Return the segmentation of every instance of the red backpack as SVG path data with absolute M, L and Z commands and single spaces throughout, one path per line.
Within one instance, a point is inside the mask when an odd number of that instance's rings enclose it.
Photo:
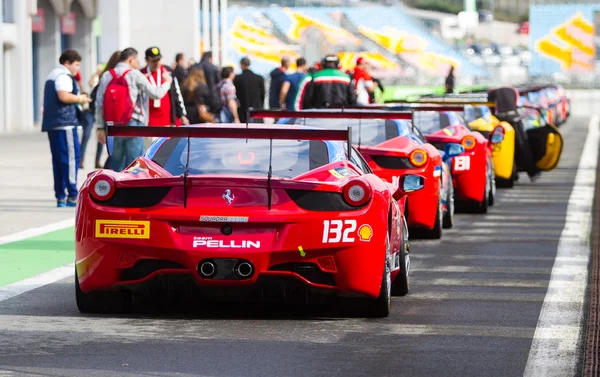
M 105 122 L 113 122 L 116 124 L 121 124 L 126 125 L 132 118 L 134 107 L 130 97 L 128 84 L 125 78 L 126 74 L 131 70 L 127 70 L 119 77 L 113 68 L 109 71 L 112 76 L 112 79 L 108 85 L 104 96 L 103 107 Z

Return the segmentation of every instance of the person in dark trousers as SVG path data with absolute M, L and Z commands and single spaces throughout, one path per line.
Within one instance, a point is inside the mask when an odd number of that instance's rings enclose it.
M 284 57 L 281 61 L 281 66 L 272 70 L 270 73 L 270 77 L 269 102 L 269 108 L 274 109 L 279 108 L 280 102 L 280 95 L 282 86 L 286 79 L 286 71 L 288 70 L 290 61 L 288 57 Z
M 488 91 L 488 100 L 495 102 L 496 116 L 499 120 L 508 122 L 515 129 L 515 159 L 518 166 L 522 169 L 526 171 L 529 176 L 531 181 L 534 182 L 540 177 L 541 171 L 536 167 L 529 141 L 520 116 L 517 111 L 517 107 L 519 95 L 517 90 L 512 87 L 502 87 Z
M 188 72 L 187 68 L 186 67 L 186 59 L 183 53 L 177 53 L 175 59 L 175 63 L 176 65 L 173 71 L 173 77 L 176 78 L 180 86 L 181 86 L 187 76 Z
M 212 63 L 213 59 L 212 51 L 208 51 L 203 54 L 200 62 L 189 68 L 199 68 L 203 70 L 208 88 L 212 91 L 220 81 L 219 69 Z
M 455 81 L 454 72 L 454 66 L 452 65 L 451 64 L 450 69 L 445 81 L 445 92 L 446 94 L 450 94 L 454 92 L 454 85 Z
M 338 57 L 334 55 L 327 55 L 321 63 L 323 69 L 311 75 L 309 80 L 304 80 L 300 85 L 298 94 L 302 100 L 302 109 L 335 107 L 353 105 L 357 105 L 357 97 L 353 82 L 348 74 L 339 69 L 340 62 Z
M 248 122 L 247 112 L 249 108 L 263 108 L 266 93 L 264 79 L 262 76 L 256 74 L 250 70 L 250 60 L 247 58 L 242 58 L 240 62 L 241 74 L 235 77 L 233 82 L 235 86 L 237 97 L 240 103 L 239 110 L 239 118 L 242 123 Z M 258 119 L 256 122 L 262 123 L 262 119 Z
M 57 207 L 75 207 L 78 195 L 77 182 L 77 177 L 80 155 L 79 137 L 77 131 L 81 117 L 81 105 L 91 101 L 87 96 L 80 93 L 75 77 L 79 71 L 82 58 L 76 50 L 68 49 L 61 54 L 58 67 L 51 71 L 45 83 L 43 104 L 44 110 L 42 124 L 42 132 L 47 132 L 52 156 L 55 197 L 57 201 Z

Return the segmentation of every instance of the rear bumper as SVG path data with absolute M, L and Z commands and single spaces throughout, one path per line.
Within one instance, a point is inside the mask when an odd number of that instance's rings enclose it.
M 339 249 L 309 250 L 303 258 L 298 250 L 270 252 L 266 251 L 235 253 L 221 250 L 208 252 L 202 252 L 160 248 L 149 245 L 135 245 L 127 243 L 99 242 L 95 240 L 83 241 L 76 246 L 77 261 L 76 265 L 80 283 L 80 288 L 84 292 L 119 289 L 132 289 L 143 286 L 158 277 L 182 275 L 191 277 L 200 288 L 217 290 L 225 288 L 242 292 L 281 278 L 294 280 L 307 288 L 334 293 L 375 297 L 379 294 L 383 264 L 383 253 L 380 264 L 374 261 L 380 253 L 375 250 L 370 250 L 362 245 Z M 199 271 L 199 265 L 209 260 L 214 262 L 222 269 L 229 265 L 232 271 L 224 271 L 230 276 L 217 278 L 204 278 Z M 241 262 L 249 262 L 253 267 L 251 276 L 242 278 L 235 273 L 235 267 Z M 125 254 L 129 258 L 135 255 L 135 263 L 125 268 L 119 268 L 119 262 Z M 331 257 L 336 265 L 334 269 L 323 265 L 322 257 Z

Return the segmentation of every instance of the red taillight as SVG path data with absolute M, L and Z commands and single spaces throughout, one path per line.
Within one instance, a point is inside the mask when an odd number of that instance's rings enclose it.
M 465 149 L 465 150 L 469 150 L 473 149 L 476 145 L 476 141 L 474 137 L 472 136 L 465 136 L 462 140 L 461 144 L 462 144 Z
M 410 154 L 409 159 L 410 163 L 416 167 L 420 167 L 424 165 L 427 161 L 428 158 L 426 152 L 422 150 L 418 149 L 416 150 L 415 150 Z
M 366 182 L 360 179 L 354 179 L 346 184 L 343 190 L 343 195 L 344 199 L 349 206 L 359 207 L 363 205 L 369 201 L 371 196 L 371 190 L 370 185 Z
M 90 194 L 98 201 L 106 201 L 112 198 L 116 190 L 115 182 L 113 178 L 106 175 L 102 174 L 93 178 L 89 187 Z

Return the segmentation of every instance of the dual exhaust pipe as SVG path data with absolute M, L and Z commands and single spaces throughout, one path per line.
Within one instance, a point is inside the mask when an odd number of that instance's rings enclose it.
M 242 261 L 237 263 L 233 269 L 233 272 L 240 278 L 245 279 L 249 277 L 253 274 L 253 266 L 250 262 Z M 212 278 L 216 274 L 218 269 L 216 263 L 213 261 L 206 261 L 201 263 L 198 270 L 200 275 L 204 278 Z

